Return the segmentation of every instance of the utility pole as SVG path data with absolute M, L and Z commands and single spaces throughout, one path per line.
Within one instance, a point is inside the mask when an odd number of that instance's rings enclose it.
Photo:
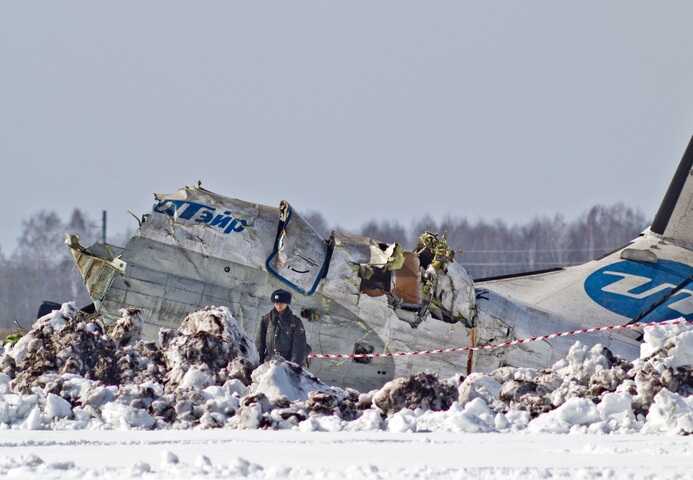
M 103 209 L 102 214 L 102 243 L 106 244 L 107 234 L 107 211 Z

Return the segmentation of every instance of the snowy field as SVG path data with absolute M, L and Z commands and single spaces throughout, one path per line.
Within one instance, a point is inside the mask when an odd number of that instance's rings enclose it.
M 254 344 L 225 307 L 209 307 L 186 316 L 177 330 L 161 330 L 157 343 L 141 340 L 141 319 L 137 310 L 122 310 L 122 318 L 110 326 L 78 312 L 72 304 L 68 304 L 36 321 L 32 329 L 15 343 L 0 347 L 0 478 L 137 478 L 372 479 L 542 478 L 693 479 L 693 329 L 687 324 L 646 329 L 640 358 L 630 361 L 618 358 L 600 344 L 588 349 L 577 341 L 564 359 L 545 369 L 502 367 L 491 372 L 441 378 L 429 372 L 394 379 L 375 391 L 363 392 L 328 385 L 300 366 L 276 358 L 259 366 Z
M 647 435 L 600 435 L 421 433 L 396 434 L 383 432 L 308 433 L 289 431 L 251 431 L 211 430 L 207 431 L 42 431 L 6 431 L 0 442 L 0 476 L 10 478 L 143 478 L 242 478 L 275 479 L 285 478 L 360 479 L 372 478 L 449 479 L 475 478 L 490 479 L 522 478 L 693 479 L 693 438 L 689 436 Z

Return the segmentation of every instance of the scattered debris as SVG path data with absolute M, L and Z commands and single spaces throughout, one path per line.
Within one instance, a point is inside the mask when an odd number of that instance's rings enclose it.
M 401 432 L 436 431 L 490 432 L 501 431 L 612 433 L 647 432 L 693 434 L 693 402 L 692 329 L 687 326 L 672 326 L 646 330 L 640 360 L 625 362 L 600 345 L 588 348 L 577 341 L 565 358 L 548 369 L 501 367 L 487 374 L 475 373 L 443 380 L 430 372 L 394 379 L 379 389 L 365 393 L 329 386 L 302 367 L 276 358 L 257 367 L 258 357 L 254 344 L 225 307 L 208 307 L 187 316 L 178 330 L 161 330 L 158 344 L 141 340 L 141 316 L 137 310 L 121 310 L 121 318 L 107 328 L 100 319 L 80 312 L 70 303 L 36 321 L 31 330 L 0 352 L 0 428 L 31 429 L 67 429 L 90 428 L 136 429 L 193 428 L 284 429 L 293 428 L 305 431 L 382 430 Z
M 19 332 L 15 332 L 7 335 L 5 337 L 4 343 L 10 347 L 14 345 L 23 335 L 23 333 Z M 0 355 L 3 351 L 3 349 L 1 345 L 0 348 Z
M 135 343 L 142 335 L 143 322 L 140 310 L 132 308 L 120 310 L 121 317 L 114 324 L 109 334 L 115 341 L 118 347 L 123 347 L 127 345 Z
M 436 375 L 429 373 L 421 373 L 408 377 L 402 377 L 394 379 L 383 386 L 373 397 L 373 404 L 387 414 L 397 412 L 405 407 L 412 410 L 418 408 L 435 411 L 447 410 L 457 398 L 458 394 L 454 386 L 441 382 Z

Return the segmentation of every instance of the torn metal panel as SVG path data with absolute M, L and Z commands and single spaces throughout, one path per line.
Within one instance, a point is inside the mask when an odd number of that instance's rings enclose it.
M 402 266 L 393 272 L 393 279 L 392 294 L 404 303 L 416 305 L 421 304 L 422 299 L 421 294 L 421 279 L 420 264 L 418 256 L 412 252 L 404 252 L 402 256 L 403 257 Z
M 199 187 L 185 187 L 170 195 L 157 194 L 152 212 L 145 217 L 138 231 L 139 236 L 161 243 L 179 247 L 185 252 L 195 252 L 203 255 L 226 259 L 231 262 L 254 267 L 263 266 L 273 246 L 277 225 L 278 209 L 230 198 L 215 194 Z
M 447 264 L 454 261 L 455 253 L 448 245 L 446 237 L 433 232 L 426 231 L 419 236 L 415 252 L 419 255 L 423 269 L 428 269 L 429 265 L 433 266 L 437 270 L 444 270 Z
M 476 315 L 476 296 L 473 281 L 464 268 L 458 263 L 454 262 L 447 265 L 447 268 L 443 271 L 434 271 L 433 273 L 436 277 L 433 295 L 436 306 L 442 309 L 445 315 L 451 317 L 446 321 L 473 323 Z
M 630 260 L 656 264 L 658 259 L 656 253 L 651 250 L 645 249 L 641 249 L 627 248 L 621 251 L 621 258 L 625 260 Z
M 95 303 L 102 301 L 116 276 L 124 274 L 126 269 L 126 263 L 116 253 L 119 249 L 102 244 L 98 244 L 88 249 L 80 245 L 78 235 L 66 235 L 66 241 L 74 260 L 90 296 Z
M 317 288 L 320 281 L 326 273 L 329 263 L 331 251 L 331 246 L 317 234 L 307 221 L 294 211 L 288 202 L 282 201 L 279 210 L 279 221 L 274 246 L 266 261 L 267 270 L 289 286 L 301 293 L 307 295 L 312 295 Z
M 371 257 L 370 247 L 373 240 L 367 237 L 362 236 L 340 231 L 336 231 L 332 233 L 331 240 L 335 247 L 346 252 L 350 262 L 354 264 L 363 264 L 368 263 Z
M 369 265 L 375 267 L 384 268 L 387 266 L 397 247 L 397 243 L 389 244 L 372 242 L 369 247 L 370 253 L 370 258 Z

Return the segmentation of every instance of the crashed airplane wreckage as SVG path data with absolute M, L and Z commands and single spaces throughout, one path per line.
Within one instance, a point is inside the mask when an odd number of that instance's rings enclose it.
M 143 310 L 146 337 L 155 338 L 160 327 L 172 328 L 186 314 L 208 304 L 228 306 L 246 331 L 255 332 L 261 316 L 271 309 L 270 291 L 287 286 L 295 293 L 292 308 L 303 320 L 313 353 L 361 353 L 414 351 L 490 343 L 593 326 L 656 321 L 693 316 L 693 213 L 693 146 L 689 146 L 651 228 L 621 250 L 580 266 L 473 281 L 440 235 L 426 232 L 414 251 L 408 251 L 398 244 L 386 244 L 369 238 L 336 232 L 324 240 L 287 201 L 276 208 L 221 196 L 199 186 L 185 187 L 170 195 L 156 194 L 153 210 L 141 218 L 138 230 L 124 248 L 98 243 L 86 249 L 75 235 L 68 235 L 67 242 L 97 311 L 108 320 L 118 318 L 119 309 L 130 306 Z M 489 371 L 504 365 L 544 368 L 565 355 L 575 338 L 561 338 L 475 353 L 366 358 L 338 362 L 313 359 L 310 370 L 327 383 L 368 391 L 394 378 L 429 370 L 445 376 L 467 371 Z M 601 343 L 619 356 L 636 359 L 639 349 L 639 331 L 613 331 L 579 338 L 588 345 Z

